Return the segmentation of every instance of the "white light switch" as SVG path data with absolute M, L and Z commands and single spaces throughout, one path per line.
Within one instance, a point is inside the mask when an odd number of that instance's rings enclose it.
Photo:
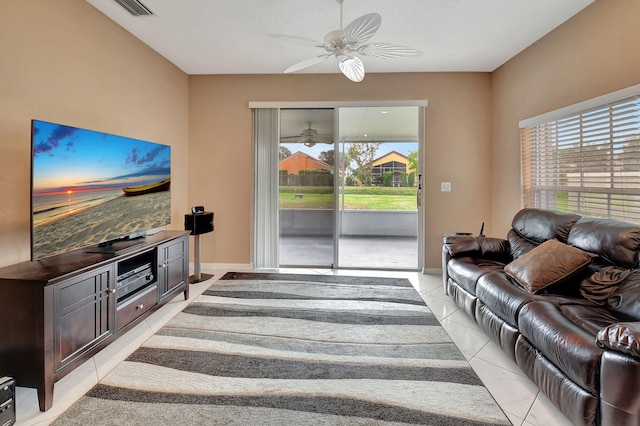
M 441 192 L 451 192 L 451 182 L 441 182 Z

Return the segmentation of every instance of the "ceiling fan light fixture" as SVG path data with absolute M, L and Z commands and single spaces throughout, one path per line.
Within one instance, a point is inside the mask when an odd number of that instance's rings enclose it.
M 364 67 L 362 62 L 358 57 L 348 55 L 338 56 L 339 62 L 339 67 L 342 73 L 353 82 L 360 82 L 364 79 L 365 73 Z
M 329 32 L 325 36 L 323 42 L 319 42 L 302 37 L 271 33 L 270 36 L 293 42 L 312 45 L 324 49 L 326 53 L 302 61 L 287 68 L 284 72 L 289 73 L 298 71 L 317 64 L 333 56 L 337 59 L 339 67 L 343 74 L 353 82 L 363 81 L 365 74 L 364 66 L 360 58 L 352 54 L 356 53 L 360 55 L 383 59 L 391 59 L 422 55 L 421 51 L 404 46 L 385 43 L 367 43 L 370 38 L 377 32 L 381 24 L 381 16 L 377 13 L 369 13 L 358 18 L 343 28 L 343 5 L 345 0 L 337 0 L 340 6 L 340 29 Z

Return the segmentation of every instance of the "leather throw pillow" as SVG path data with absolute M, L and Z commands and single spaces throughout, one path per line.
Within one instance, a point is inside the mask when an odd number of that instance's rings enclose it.
M 538 293 L 547 288 L 564 282 L 587 268 L 594 256 L 577 248 L 562 243 L 554 239 L 546 241 L 517 259 L 506 265 L 504 271 L 519 284 L 531 293 Z

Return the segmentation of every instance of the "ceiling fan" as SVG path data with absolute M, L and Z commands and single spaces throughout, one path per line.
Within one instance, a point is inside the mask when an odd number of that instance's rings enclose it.
M 314 146 L 317 143 L 321 143 L 332 144 L 333 142 L 331 135 L 320 135 L 317 130 L 311 128 L 311 122 L 307 122 L 308 128 L 303 130 L 300 135 L 281 137 L 281 142 L 290 142 L 303 143 L 305 146 L 310 147 Z
M 345 0 L 336 0 L 340 5 L 340 29 L 327 33 L 322 42 L 307 38 L 282 34 L 268 34 L 272 37 L 284 40 L 322 48 L 327 52 L 302 61 L 287 68 L 283 73 L 292 73 L 320 63 L 332 56 L 337 59 L 340 70 L 346 77 L 355 82 L 363 81 L 365 74 L 364 66 L 361 59 L 356 54 L 384 59 L 390 59 L 422 55 L 421 51 L 406 46 L 384 43 L 366 43 L 377 31 L 381 24 L 381 16 L 377 13 L 372 13 L 361 16 L 343 28 L 343 5 Z

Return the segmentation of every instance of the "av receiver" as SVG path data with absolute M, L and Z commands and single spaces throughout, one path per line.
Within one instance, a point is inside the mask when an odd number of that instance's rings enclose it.
M 123 298 L 130 294 L 135 292 L 150 283 L 154 281 L 155 278 L 151 263 L 147 263 L 122 274 L 117 277 L 116 288 L 116 296 L 118 300 Z

